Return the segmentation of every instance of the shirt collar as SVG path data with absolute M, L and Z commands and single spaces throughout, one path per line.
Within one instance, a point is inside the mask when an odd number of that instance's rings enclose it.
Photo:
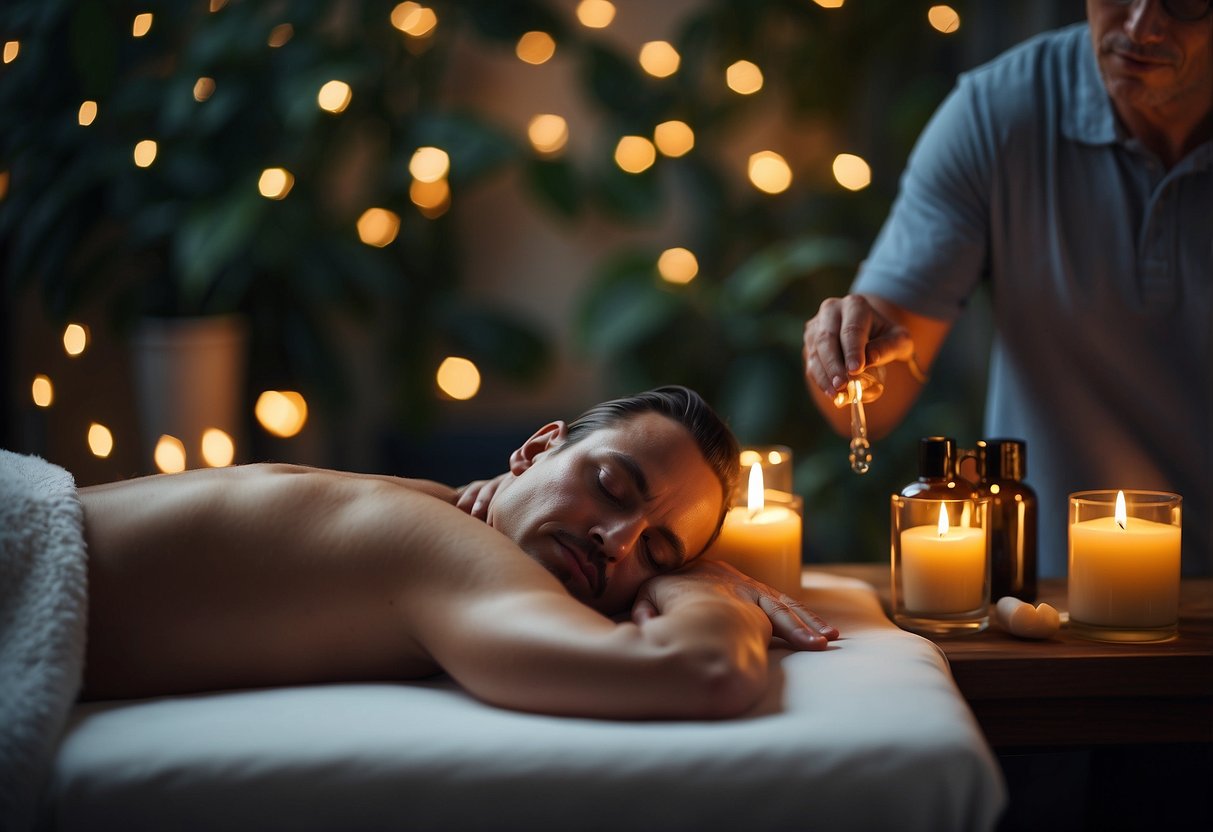
M 1089 144 L 1112 144 L 1120 139 L 1113 107 L 1099 70 L 1091 39 L 1089 26 L 1084 26 L 1072 57 L 1074 64 L 1073 83 L 1063 88 L 1061 98 L 1063 107 L 1061 128 L 1064 135 L 1072 140 Z

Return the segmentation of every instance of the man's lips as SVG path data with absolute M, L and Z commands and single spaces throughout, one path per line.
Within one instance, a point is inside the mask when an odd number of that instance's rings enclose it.
M 559 533 L 555 536 L 572 570 L 581 575 L 591 593 L 596 596 L 600 593 L 603 575 L 594 565 L 592 556 L 581 546 L 579 541 L 568 535 Z

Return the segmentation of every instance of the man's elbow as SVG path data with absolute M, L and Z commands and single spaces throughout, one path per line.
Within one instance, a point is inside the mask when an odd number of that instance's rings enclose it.
M 739 648 L 706 650 L 688 659 L 691 691 L 684 701 L 690 712 L 685 715 L 690 718 L 720 719 L 738 716 L 751 709 L 766 690 L 768 680 L 765 652 L 760 656 Z

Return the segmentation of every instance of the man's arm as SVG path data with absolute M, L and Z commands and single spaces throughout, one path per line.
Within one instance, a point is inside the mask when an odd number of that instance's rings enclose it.
M 461 514 L 441 545 L 451 547 L 450 556 L 462 561 L 472 551 L 489 567 L 429 583 L 428 597 L 408 600 L 418 640 L 438 664 L 474 695 L 504 707 L 546 713 L 616 718 L 713 718 L 739 714 L 756 702 L 767 684 L 767 651 L 772 632 L 771 618 L 751 599 L 743 598 L 724 579 L 691 581 L 674 590 L 675 578 L 658 594 L 660 614 L 618 624 L 571 597 L 555 578 L 492 529 Z M 447 511 L 433 511 L 434 522 L 445 525 Z

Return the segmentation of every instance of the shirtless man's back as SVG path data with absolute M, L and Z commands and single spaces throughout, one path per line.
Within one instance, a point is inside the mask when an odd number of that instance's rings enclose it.
M 475 695 L 497 704 L 526 710 L 608 716 L 717 716 L 741 711 L 755 700 L 766 684 L 766 650 L 773 628 L 798 648 L 821 649 L 833 631 L 803 609 L 724 566 L 706 563 L 679 569 L 708 544 L 723 504 L 722 487 L 684 426 L 657 413 L 644 413 L 566 443 L 563 422 L 545 426 L 511 457 L 511 474 L 493 498 L 488 524 L 455 507 L 456 491 L 430 482 L 269 465 L 158 476 L 81 489 L 89 557 L 90 604 L 84 697 L 129 697 L 236 687 L 423 677 L 444 669 Z M 601 612 L 627 612 L 639 590 L 632 621 L 616 622 Z

